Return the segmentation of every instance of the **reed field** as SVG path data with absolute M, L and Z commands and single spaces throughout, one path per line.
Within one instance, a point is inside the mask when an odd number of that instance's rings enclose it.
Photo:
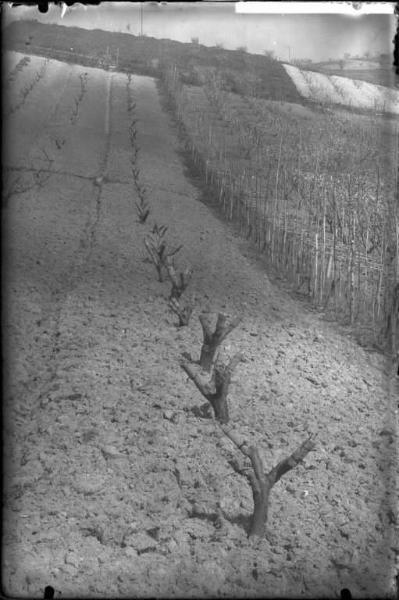
M 203 170 L 207 183 L 214 185 L 221 206 L 228 219 L 236 222 L 241 233 L 254 241 L 272 266 L 295 286 L 296 291 L 308 295 L 315 306 L 325 311 L 328 317 L 350 326 L 361 341 L 396 351 L 397 344 L 394 323 L 394 289 L 399 277 L 398 258 L 397 155 L 398 123 L 386 116 L 317 105 L 303 105 L 274 101 L 223 91 L 216 73 L 210 74 L 203 86 L 182 85 L 176 65 L 164 70 L 164 81 L 176 107 L 177 115 L 187 134 L 187 141 L 194 161 Z

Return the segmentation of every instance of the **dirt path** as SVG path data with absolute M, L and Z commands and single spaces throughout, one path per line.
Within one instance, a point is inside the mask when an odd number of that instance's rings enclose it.
M 158 595 L 182 597 L 291 595 L 297 597 L 336 596 L 344 586 L 360 597 L 393 592 L 396 505 L 394 392 L 389 395 L 382 357 L 365 351 L 290 296 L 268 278 L 260 259 L 198 199 L 200 192 L 186 177 L 172 120 L 162 109 L 154 79 L 132 76 L 131 91 L 136 103 L 140 172 L 152 209 L 148 225 L 137 224 L 130 168 L 126 77 L 50 61 L 46 75 L 11 122 L 10 164 L 28 169 L 43 149 L 51 159 L 51 176 L 44 186 L 13 198 L 3 213 L 6 286 L 4 320 L 7 391 L 5 410 L 6 473 L 3 581 L 8 595 L 40 595 L 45 585 L 53 585 L 57 597 L 82 593 L 97 597 Z M 273 488 L 267 538 L 253 542 L 247 540 L 245 526 L 253 507 L 248 483 L 233 472 L 228 462 L 237 450 L 219 434 L 213 421 L 195 414 L 203 400 L 178 366 L 182 351 L 198 356 L 202 336 L 197 314 L 205 309 L 243 315 L 243 322 L 227 339 L 222 353 L 243 352 L 247 361 L 237 368 L 230 394 L 231 416 L 246 438 L 259 446 L 268 468 L 293 451 L 312 432 L 317 434 L 317 449 Z M 192 265 L 196 308 L 188 328 L 177 329 L 167 305 L 169 285 L 157 282 L 153 266 L 144 261 L 143 237 L 154 223 L 167 225 L 170 242 L 183 245 L 178 264 Z M 75 121 L 71 119 L 82 73 L 88 73 L 88 84 Z M 31 57 L 31 75 L 42 59 Z M 69 85 L 51 86 L 55 77 Z

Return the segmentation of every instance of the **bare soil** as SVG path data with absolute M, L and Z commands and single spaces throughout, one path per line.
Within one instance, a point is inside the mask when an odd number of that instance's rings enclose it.
M 52 61 L 21 107 L 8 118 L 6 164 L 21 171 L 33 186 L 28 192 L 14 195 L 3 212 L 3 305 L 4 401 L 3 592 L 14 597 L 42 597 L 44 586 L 53 585 L 57 597 L 339 597 L 340 589 L 349 587 L 354 597 L 393 597 L 397 548 L 396 391 L 383 357 L 358 346 L 349 335 L 291 296 L 283 283 L 267 273 L 261 258 L 200 199 L 203 192 L 187 175 L 173 118 L 163 110 L 155 80 L 133 75 L 130 88 L 136 104 L 138 163 L 152 213 L 144 225 L 138 223 L 131 171 L 126 76 Z M 231 418 L 242 436 L 258 447 L 268 469 L 292 452 L 312 433 L 317 434 L 315 450 L 273 488 L 266 538 L 247 539 L 248 520 L 253 508 L 250 487 L 228 464 L 239 452 L 200 407 L 205 402 L 178 364 L 184 351 L 198 359 L 202 337 L 198 316 L 204 309 L 242 316 L 242 322 L 225 341 L 221 353 L 226 359 L 238 351 L 246 356 L 233 377 L 229 399 Z M 188 294 L 195 294 L 195 308 L 189 327 L 178 328 L 167 303 L 171 284 L 157 282 L 154 266 L 147 262 L 143 239 L 155 223 L 168 226 L 167 239 L 174 245 L 184 244 L 176 263 L 195 270 Z M 36 57 L 18 73 L 14 86 L 30 80 L 45 60 Z M 82 73 L 88 73 L 88 86 L 74 121 L 72 117 Z M 34 187 L 34 175 L 41 169 L 52 171 L 45 184 Z M 13 55 L 8 66 L 10 71 L 23 55 Z M 7 102 L 15 102 L 15 87 Z

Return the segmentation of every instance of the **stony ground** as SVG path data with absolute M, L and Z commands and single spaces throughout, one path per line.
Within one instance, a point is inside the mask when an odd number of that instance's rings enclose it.
M 4 407 L 5 486 L 3 500 L 3 592 L 17 597 L 42 597 L 44 586 L 53 585 L 57 597 L 86 595 L 92 597 L 339 597 L 340 589 L 349 587 L 354 597 L 393 597 L 397 532 L 396 429 L 398 384 L 388 376 L 383 356 L 357 346 L 348 334 L 290 295 L 283 282 L 267 273 L 261 259 L 199 198 L 204 194 L 185 171 L 174 121 L 164 109 L 154 79 L 101 72 L 32 57 L 12 78 L 4 109 L 8 116 L 6 165 L 12 193 L 3 209 L 3 310 L 5 394 Z M 249 483 L 229 466 L 239 452 L 200 407 L 205 401 L 178 364 L 184 351 L 199 357 L 202 335 L 198 315 L 205 310 L 242 316 L 242 322 L 227 338 L 220 355 L 226 360 L 239 350 L 245 358 L 233 375 L 229 398 L 231 418 L 241 436 L 258 447 L 268 469 L 291 453 L 312 433 L 316 435 L 316 448 L 273 487 L 266 538 L 249 540 L 246 532 L 253 505 Z M 155 223 L 168 226 L 168 243 L 183 246 L 176 260 L 179 267 L 192 266 L 195 309 L 188 327 L 176 328 L 176 317 L 167 306 L 170 284 L 158 282 L 154 267 L 147 261 L 143 240 Z M 132 148 L 128 126 L 135 119 L 138 173 L 152 211 L 145 224 L 138 224 L 131 167 Z M 20 92 L 43 66 L 43 73 L 20 106 Z M 14 71 L 22 55 L 8 56 L 7 71 Z

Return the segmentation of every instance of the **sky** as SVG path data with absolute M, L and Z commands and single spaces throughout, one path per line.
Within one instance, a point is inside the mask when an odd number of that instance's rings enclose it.
M 141 7 L 140 3 L 116 2 L 104 2 L 98 6 L 87 8 L 77 2 L 61 19 L 61 9 L 51 5 L 47 14 L 40 13 L 36 7 L 10 7 L 3 2 L 3 26 L 14 19 L 36 19 L 41 22 L 95 29 L 103 29 L 139 35 L 142 29 L 145 35 L 158 38 L 167 38 L 189 43 L 192 38 L 198 38 L 200 43 L 209 46 L 220 44 L 227 49 L 235 49 L 240 46 L 245 46 L 248 52 L 261 54 L 266 50 L 272 50 L 277 58 L 284 61 L 309 58 L 316 62 L 343 57 L 344 53 L 363 56 L 367 50 L 370 54 L 393 53 L 392 41 L 396 22 L 394 15 L 370 15 L 355 17 L 343 15 L 297 15 L 293 14 L 277 15 L 260 15 L 236 14 L 234 3 L 199 2 L 189 3 L 143 2 Z

